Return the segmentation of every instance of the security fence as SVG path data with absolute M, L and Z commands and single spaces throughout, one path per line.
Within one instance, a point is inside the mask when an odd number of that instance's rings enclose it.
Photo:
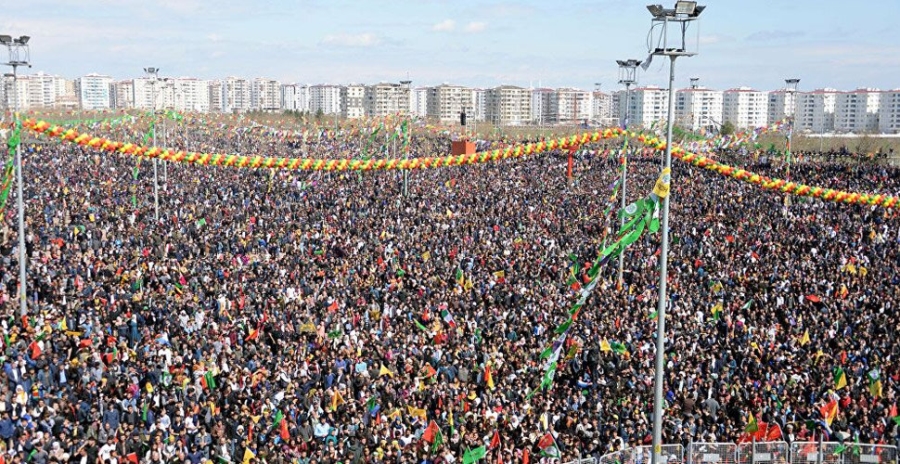
M 686 448 L 679 445 L 663 445 L 658 460 L 658 464 L 899 464 L 896 446 L 829 442 L 794 442 L 790 444 L 783 442 L 766 442 L 737 444 L 729 443 L 698 443 L 689 443 Z M 650 464 L 652 447 L 648 446 L 640 446 L 604 455 L 599 458 L 586 458 L 574 461 L 570 461 L 564 464 Z

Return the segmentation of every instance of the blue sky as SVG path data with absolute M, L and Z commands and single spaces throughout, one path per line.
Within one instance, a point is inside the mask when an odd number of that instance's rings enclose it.
M 145 66 L 160 66 L 162 75 L 216 78 L 230 75 L 275 78 L 285 82 L 318 83 L 396 81 L 409 77 L 415 86 L 448 82 L 473 86 L 519 85 L 572 86 L 590 89 L 599 81 L 604 89 L 618 88 L 616 59 L 646 58 L 650 17 L 642 0 L 479 1 L 463 0 L 241 0 L 30 0 L 26 2 L 0 0 L 7 4 L 0 20 L 0 33 L 31 36 L 32 69 L 73 78 L 93 71 L 119 78 L 136 77 Z M 780 88 L 787 77 L 799 77 L 801 91 L 826 86 L 844 89 L 863 87 L 900 88 L 900 45 L 893 25 L 900 14 L 899 0 L 868 0 L 858 3 L 833 0 L 707 0 L 700 26 L 700 55 L 677 61 L 677 87 L 687 86 L 689 77 L 699 77 L 702 85 L 721 89 L 743 85 L 764 89 Z M 667 67 L 661 59 L 639 75 L 640 84 L 665 86 Z

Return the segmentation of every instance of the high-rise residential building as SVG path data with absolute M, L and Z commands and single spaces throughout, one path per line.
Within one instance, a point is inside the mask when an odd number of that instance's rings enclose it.
M 538 125 L 551 124 L 557 120 L 556 115 L 552 112 L 551 105 L 551 101 L 554 91 L 550 88 L 534 88 L 530 90 L 531 92 L 531 122 Z
M 900 89 L 893 89 L 895 90 L 886 91 L 881 94 L 881 99 L 879 107 L 879 131 L 888 134 L 900 134 Z
M 877 131 L 879 126 L 878 120 L 880 101 L 882 93 L 878 89 L 868 88 L 862 88 L 853 91 L 837 93 L 835 100 L 835 131 L 840 132 L 868 133 Z
M 315 114 L 320 112 L 324 114 L 333 114 L 341 112 L 340 91 L 340 86 L 328 84 L 319 84 L 310 87 L 310 112 Z
M 630 98 L 626 98 L 626 92 L 622 90 L 618 91 L 619 114 L 620 124 L 625 124 L 624 120 L 627 113 L 628 127 L 650 127 L 665 120 L 667 116 L 668 93 L 667 89 L 662 89 L 656 86 L 646 86 L 631 89 Z M 625 108 L 627 102 L 628 108 Z
M 796 123 L 795 128 L 800 131 L 809 131 L 815 133 L 829 133 L 834 131 L 835 104 L 836 100 L 837 90 L 828 88 L 806 92 L 798 93 L 796 106 L 797 112 L 795 119 Z
M 281 86 L 281 109 L 288 111 L 309 112 L 309 86 L 301 84 L 286 84 Z
M 550 113 L 556 117 L 554 122 L 566 124 L 583 123 L 591 119 L 592 96 L 591 92 L 573 88 L 560 88 L 552 91 L 550 102 Z
M 250 102 L 250 109 L 254 111 L 278 111 L 281 107 L 281 84 L 275 80 L 264 78 L 256 78 L 251 82 Z
M 128 80 L 116 81 L 111 84 L 111 108 L 124 109 L 134 108 L 134 103 L 133 80 Z
M 780 89 L 768 93 L 768 109 L 767 124 L 773 124 L 788 119 L 795 114 L 797 107 L 796 102 L 798 98 L 796 92 L 790 89 Z
M 704 87 L 695 86 L 676 91 L 675 112 L 675 121 L 677 125 L 687 130 L 696 131 L 703 129 L 712 129 L 722 124 L 723 114 L 723 92 L 709 89 Z
M 88 75 L 80 77 L 75 80 L 75 91 L 81 109 L 86 110 L 109 109 L 113 99 L 110 94 L 111 85 L 113 81 L 112 77 L 98 74 L 88 74 Z
M 612 104 L 613 100 L 612 95 L 596 90 L 594 90 L 592 97 L 591 122 L 594 124 L 604 126 L 610 126 L 615 124 Z
M 341 117 L 347 119 L 357 119 L 365 116 L 364 97 L 365 99 L 365 86 L 361 84 L 350 84 L 340 87 Z
M 524 125 L 530 123 L 532 114 L 531 107 L 532 98 L 530 90 L 521 87 L 509 85 L 503 85 L 498 87 L 493 88 L 486 90 L 486 120 L 496 125 Z
M 208 87 L 207 89 L 209 105 L 209 111 L 219 113 L 224 112 L 225 108 L 224 103 L 224 89 L 223 82 L 219 80 L 208 81 Z
M 459 123 L 461 113 L 466 112 L 467 118 L 474 115 L 474 91 L 470 88 L 456 85 L 442 84 L 442 85 L 428 88 L 426 114 L 429 119 L 437 121 L 444 124 L 451 123 Z
M 411 89 L 409 83 L 381 83 L 365 87 L 364 105 L 366 116 L 373 117 L 379 117 L 394 114 L 408 114 L 410 104 L 409 103 Z
M 748 87 L 740 87 L 724 91 L 723 98 L 723 124 L 727 122 L 732 124 L 739 129 L 751 129 L 767 125 L 768 113 L 768 103 L 767 92 L 754 90 Z
M 223 95 L 223 107 L 225 112 L 232 113 L 241 113 L 251 110 L 251 83 L 246 79 L 234 77 L 227 77 L 224 82 Z
M 487 89 L 475 88 L 473 89 L 474 109 L 474 119 L 479 122 L 487 120 Z
M 410 116 L 417 117 L 423 118 L 427 116 L 428 94 L 430 88 L 424 87 L 420 87 L 411 90 L 410 97 Z
M 183 112 L 200 112 L 204 113 L 210 111 L 209 81 L 191 77 L 181 77 L 172 79 L 174 100 L 173 105 L 173 109 Z
M 18 107 L 22 109 L 45 108 L 52 108 L 57 106 L 57 100 L 66 94 L 67 88 L 67 81 L 61 77 L 47 74 L 43 72 L 39 72 L 31 75 L 21 75 L 17 77 L 15 86 L 18 97 Z M 14 94 L 10 87 L 8 95 L 10 105 L 15 103 Z

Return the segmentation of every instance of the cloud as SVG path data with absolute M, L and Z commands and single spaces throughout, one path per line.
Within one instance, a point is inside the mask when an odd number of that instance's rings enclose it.
M 360 34 L 338 34 L 325 36 L 321 42 L 324 45 L 342 47 L 370 47 L 378 45 L 380 43 L 380 39 L 375 35 L 370 33 L 364 33 Z
M 433 31 L 444 32 L 449 32 L 454 30 L 456 25 L 454 20 L 450 19 L 445 20 L 440 22 L 433 25 L 432 28 Z
M 715 34 L 711 35 L 704 35 L 699 38 L 699 45 L 707 45 L 716 44 L 735 41 L 733 37 L 726 35 L 718 35 Z
M 760 31 L 754 33 L 747 37 L 747 40 L 752 41 L 773 41 L 790 39 L 800 37 L 805 35 L 805 31 L 794 31 L 772 30 Z
M 466 32 L 473 33 L 481 32 L 485 30 L 488 24 L 484 22 L 471 22 L 465 28 Z

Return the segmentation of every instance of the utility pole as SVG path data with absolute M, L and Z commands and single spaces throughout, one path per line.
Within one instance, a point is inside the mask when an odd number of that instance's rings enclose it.
M 151 105 L 153 114 L 152 123 L 152 141 L 154 148 L 157 144 L 156 135 L 156 87 L 158 80 L 158 76 L 159 68 L 153 67 L 147 67 L 143 69 L 149 78 L 152 77 L 151 84 Z M 159 198 L 158 194 L 159 190 L 158 173 L 158 161 L 155 156 L 152 160 L 154 179 L 154 216 L 156 221 L 159 222 Z
M 24 220 L 25 215 L 23 185 L 23 166 L 21 148 L 21 142 L 16 147 L 15 159 L 17 188 L 18 241 L 19 267 L 19 284 L 20 316 L 27 316 L 28 312 L 27 305 L 26 246 Z M 8 48 L 8 60 L 5 65 L 12 67 L 13 71 L 14 116 L 17 128 L 19 119 L 18 110 L 17 68 L 21 66 L 31 67 L 30 62 L 30 51 L 28 45 L 30 37 L 24 35 L 14 39 L 9 35 L 0 35 L 0 43 Z
M 641 61 L 634 59 L 616 61 L 619 67 L 619 79 L 618 84 L 626 86 L 625 103 L 625 112 L 623 120 L 623 127 L 627 132 L 629 121 L 629 114 L 631 87 L 636 83 L 636 71 Z M 620 195 L 621 195 L 620 204 L 623 211 L 627 204 L 626 200 L 627 186 L 627 160 L 628 140 L 626 131 L 624 138 L 621 160 Z M 624 253 L 620 253 L 618 257 L 617 288 L 621 290 L 624 286 L 624 280 L 623 276 L 624 268 Z M 623 216 L 620 222 L 620 226 L 625 224 L 625 217 Z

